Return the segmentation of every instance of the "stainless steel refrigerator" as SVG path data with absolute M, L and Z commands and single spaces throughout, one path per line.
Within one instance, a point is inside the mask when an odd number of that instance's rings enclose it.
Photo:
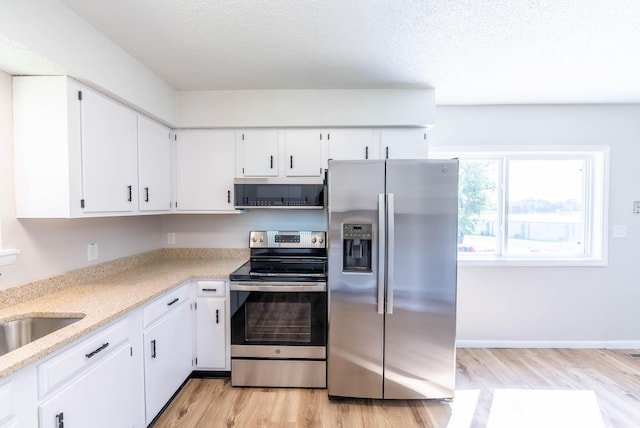
M 328 359 L 328 396 L 401 399 L 444 399 L 453 397 L 455 386 L 455 367 L 458 175 L 458 160 L 405 160 L 335 161 L 331 160 L 328 171 L 329 263 L 328 270 L 329 306 Z

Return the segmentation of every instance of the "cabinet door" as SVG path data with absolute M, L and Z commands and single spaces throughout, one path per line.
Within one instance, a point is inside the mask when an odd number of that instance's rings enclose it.
M 320 131 L 310 130 L 294 130 L 281 133 L 285 141 L 285 176 L 312 176 L 316 177 L 322 175 L 322 144 L 324 134 Z
M 96 92 L 85 88 L 82 92 L 81 111 L 82 180 L 83 188 L 84 212 L 130 212 L 134 210 L 134 187 L 137 182 L 137 116 L 134 111 Z
M 250 130 L 238 132 L 241 157 L 242 161 L 242 171 L 241 176 L 278 176 L 278 132 L 274 130 Z
M 92 427 L 96 428 L 129 427 L 135 426 L 134 419 L 134 406 L 136 402 L 133 396 L 134 389 L 131 383 L 134 367 L 129 345 L 113 352 L 90 370 L 50 399 L 45 401 L 39 408 L 39 428 L 57 428 L 61 426 L 68 428 L 79 428 Z
M 7 378 L 0 380 L 0 427 L 33 427 L 37 426 L 37 413 L 33 410 L 37 408 L 38 401 L 37 392 L 37 381 L 35 368 L 31 366 L 21 370 Z
M 333 130 L 328 133 L 329 142 L 329 159 L 344 160 L 379 159 L 380 154 L 379 149 L 379 145 L 374 139 L 374 131 L 369 129 L 341 129 L 339 130 Z
M 149 424 L 189 375 L 192 369 L 192 331 L 192 321 L 190 304 L 185 302 L 180 305 L 158 321 L 143 334 L 144 348 L 145 396 L 146 422 Z
M 215 369 L 222 370 L 226 370 L 226 340 L 225 333 L 226 329 L 225 322 L 225 299 L 217 298 L 197 298 L 196 325 L 196 352 L 197 364 L 199 368 Z
M 421 128 L 419 129 L 385 129 L 381 131 L 380 138 L 381 154 L 384 159 L 427 159 L 427 147 L 426 130 Z
M 176 148 L 176 198 L 178 211 L 234 211 L 234 203 L 233 180 L 235 173 L 235 132 L 226 130 L 185 130 L 177 133 Z
M 171 193 L 172 147 L 169 128 L 144 116 L 138 116 L 138 162 L 139 190 L 138 200 L 140 211 L 170 211 Z

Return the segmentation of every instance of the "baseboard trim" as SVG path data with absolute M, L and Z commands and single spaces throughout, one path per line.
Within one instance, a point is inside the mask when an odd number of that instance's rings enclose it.
M 461 348 L 574 348 L 597 349 L 640 349 L 640 341 L 503 341 L 499 340 L 495 341 L 487 340 L 456 340 L 456 347 Z

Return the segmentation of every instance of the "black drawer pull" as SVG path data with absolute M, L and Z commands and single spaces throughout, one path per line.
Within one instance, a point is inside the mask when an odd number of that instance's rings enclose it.
M 91 358 L 109 346 L 109 343 L 107 342 L 105 343 L 93 351 L 87 354 L 85 354 L 86 358 Z
M 203 288 L 202 291 L 205 292 L 217 292 L 217 289 L 215 288 Z
M 145 198 L 145 202 L 149 202 L 149 187 L 145 187 L 145 192 L 146 194 Z
M 174 304 L 179 301 L 179 298 L 175 298 L 175 299 L 168 303 L 167 302 L 167 306 L 170 306 Z
M 60 413 L 55 415 L 57 428 L 64 428 L 64 419 L 63 412 Z
M 127 201 L 130 202 L 132 202 L 132 186 L 130 185 L 127 186 L 128 192 L 128 197 Z
M 152 350 L 151 358 L 155 359 L 157 354 L 156 353 L 156 340 L 152 340 L 151 342 Z
M 216 324 L 219 324 L 219 311 L 220 310 L 216 309 Z
M 229 189 L 227 192 L 227 202 L 230 203 L 231 201 L 231 193 Z

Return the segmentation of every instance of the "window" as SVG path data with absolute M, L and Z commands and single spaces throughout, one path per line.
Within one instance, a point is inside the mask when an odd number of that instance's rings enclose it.
M 522 262 L 527 263 L 538 262 L 588 263 L 601 264 L 605 262 L 604 222 L 606 217 L 605 191 L 608 150 L 603 148 L 585 150 L 503 151 L 484 151 L 434 152 L 433 158 L 455 157 L 460 159 L 459 186 L 458 251 L 460 261 L 503 261 L 507 263 Z

